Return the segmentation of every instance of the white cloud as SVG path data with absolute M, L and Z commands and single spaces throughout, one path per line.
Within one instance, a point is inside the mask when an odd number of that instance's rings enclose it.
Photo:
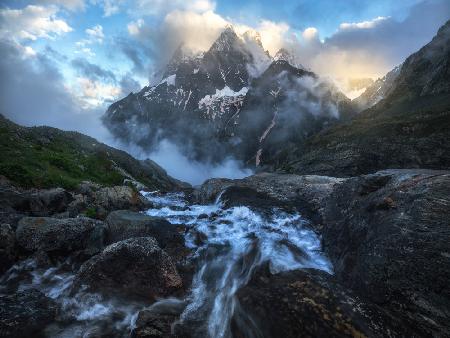
M 202 13 L 210 11 L 214 11 L 216 5 L 214 1 L 206 0 L 193 0 L 189 1 L 183 0 L 137 0 L 132 11 L 140 16 L 147 15 L 163 15 L 172 11 L 177 10 L 186 11 L 190 11 L 198 13 Z
M 72 11 L 83 10 L 85 9 L 85 1 L 83 0 L 38 0 L 34 2 L 38 4 L 51 5 L 55 5 L 60 6 Z
M 282 47 L 283 47 L 286 36 L 290 28 L 287 24 L 282 22 L 278 23 L 266 20 L 262 20 L 256 28 L 256 30 L 261 34 L 261 41 L 265 49 L 267 49 L 272 56 Z
M 340 27 L 341 30 L 348 30 L 365 29 L 369 29 L 373 28 L 377 25 L 388 19 L 388 17 L 383 17 L 379 16 L 379 17 L 372 19 L 372 20 L 355 23 L 341 23 L 339 27 Z
M 30 40 L 34 41 L 40 38 L 52 39 L 56 37 L 72 31 L 72 28 L 63 20 L 56 17 L 58 10 L 56 7 L 46 7 L 31 5 L 29 5 L 22 9 L 10 9 L 8 8 L 0 10 L 0 38 L 11 39 L 15 41 Z
M 103 31 L 103 27 L 100 25 L 96 25 L 91 28 L 86 29 L 85 32 L 87 36 L 87 38 L 76 42 L 75 44 L 77 48 L 76 53 L 82 53 L 89 57 L 93 57 L 96 55 L 95 54 L 89 46 L 94 44 L 95 43 L 99 43 L 99 44 L 103 43 L 104 35 Z
M 309 41 L 318 40 L 319 34 L 317 28 L 313 27 L 308 27 L 310 28 L 306 28 L 302 33 L 302 36 L 304 40 Z
M 141 35 L 141 30 L 145 27 L 145 23 L 143 19 L 139 19 L 131 22 L 127 25 L 128 33 L 133 36 L 138 36 L 140 33 Z
M 101 43 L 102 43 L 104 38 L 103 27 L 100 25 L 96 25 L 93 27 L 85 30 L 85 31 L 88 36 L 89 40 L 93 42 L 95 41 Z
M 78 98 L 83 108 L 86 109 L 90 107 L 95 107 L 103 105 L 105 101 L 111 101 L 117 98 L 122 92 L 121 88 L 114 85 L 108 84 L 98 81 L 97 81 L 84 77 L 77 78 L 77 83 L 75 87 L 72 91 L 74 93 L 78 93 Z

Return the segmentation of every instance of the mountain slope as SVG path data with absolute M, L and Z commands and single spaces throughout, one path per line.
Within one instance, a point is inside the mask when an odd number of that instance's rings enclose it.
M 240 159 L 250 166 L 272 165 L 282 141 L 295 143 L 348 115 L 350 111 L 350 101 L 332 85 L 321 80 L 314 74 L 299 68 L 293 57 L 285 50 L 279 50 L 275 62 L 264 49 L 259 36 L 256 32 L 246 32 L 241 38 L 228 26 L 204 54 L 193 55 L 179 47 L 163 73 L 164 78 L 158 85 L 146 88 L 111 105 L 104 116 L 104 123 L 116 136 L 129 142 L 134 142 L 149 150 L 157 146 L 161 140 L 166 139 L 177 145 L 186 156 L 195 160 L 218 162 L 231 155 Z M 288 137 L 280 138 L 284 132 Z
M 69 189 L 75 188 L 82 181 L 87 180 L 109 186 L 116 185 L 122 185 L 126 179 L 135 180 L 152 189 L 172 190 L 182 185 L 182 183 L 172 178 L 160 167 L 151 160 L 138 161 L 123 151 L 115 149 L 99 142 L 92 138 L 76 132 L 68 132 L 49 127 L 22 127 L 8 120 L 0 114 L 0 148 L 2 156 L 0 158 L 0 175 L 3 175 L 20 186 L 45 188 L 50 187 L 63 187 Z
M 384 77 L 378 79 L 372 84 L 358 97 L 353 100 L 352 101 L 358 111 L 362 111 L 373 106 L 387 96 L 393 87 L 396 80 L 400 72 L 402 65 L 399 65 L 386 74 Z
M 318 132 L 328 125 L 336 123 L 351 112 L 350 100 L 331 84 L 321 80 L 314 73 L 297 68 L 286 61 L 281 59 L 273 62 L 260 78 L 254 80 L 245 99 L 244 104 L 237 121 L 236 135 L 240 138 L 239 151 L 235 151 L 235 155 L 241 158 L 247 163 L 257 166 L 270 167 L 285 158 L 289 154 L 283 150 L 295 145 L 299 148 L 306 138 Z
M 367 173 L 386 168 L 419 168 L 441 169 L 450 167 L 450 98 L 450 20 L 439 31 L 432 41 L 416 53 L 407 58 L 386 97 L 373 107 L 361 113 L 349 122 L 332 127 L 308 139 L 305 148 L 295 154 L 298 160 L 285 162 L 278 167 L 291 172 L 349 176 Z

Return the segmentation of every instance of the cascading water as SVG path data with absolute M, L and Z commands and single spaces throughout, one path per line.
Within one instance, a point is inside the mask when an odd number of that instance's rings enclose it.
M 151 193 L 146 195 L 158 207 L 147 211 L 148 215 L 163 217 L 175 224 L 185 224 L 189 229 L 186 235 L 186 244 L 194 250 L 194 255 L 197 259 L 198 271 L 194 276 L 187 306 L 180 317 L 179 324 L 188 326 L 192 335 L 200 337 L 227 337 L 231 335 L 230 324 L 237 302 L 235 295 L 238 289 L 248 282 L 254 269 L 263 263 L 268 262 L 272 273 L 301 268 L 315 268 L 331 272 L 330 264 L 320 251 L 320 241 L 316 234 L 306 227 L 307 223 L 298 213 L 292 214 L 274 209 L 268 214 L 259 213 L 243 206 L 224 209 L 219 199 L 214 205 L 194 205 L 185 210 L 179 210 L 185 206 L 178 194 L 161 197 Z M 199 244 L 198 237 L 203 239 Z
M 187 230 L 185 236 L 186 245 L 193 250 L 190 259 L 196 267 L 190 291 L 186 299 L 165 298 L 153 304 L 138 303 L 121 299 L 106 299 L 100 295 L 88 293 L 81 289 L 74 298 L 69 292 L 78 266 L 69 259 L 64 262 L 50 268 L 40 268 L 36 260 L 31 259 L 24 261 L 10 269 L 0 280 L 0 293 L 8 293 L 18 290 L 36 288 L 59 303 L 62 311 L 57 323 L 46 329 L 46 333 L 53 337 L 84 337 L 101 333 L 107 328 L 115 336 L 128 336 L 133 328 L 139 311 L 145 308 L 157 313 L 162 309 L 172 308 L 174 313 L 181 313 L 173 326 L 174 331 L 188 332 L 191 337 L 211 337 L 215 338 L 231 336 L 231 322 L 239 304 L 235 295 L 237 291 L 249 281 L 254 270 L 263 263 L 267 263 L 272 273 L 301 268 L 314 268 L 331 272 L 331 266 L 320 250 L 320 241 L 314 232 L 308 229 L 306 220 L 296 213 L 289 213 L 275 209 L 265 212 L 259 212 L 244 206 L 224 208 L 220 200 L 210 205 L 189 205 L 185 200 L 183 194 L 161 194 L 154 192 L 144 194 L 155 207 L 146 211 L 147 215 L 162 217 L 174 224 L 184 224 Z M 249 336 L 258 337 L 258 333 L 248 327 Z

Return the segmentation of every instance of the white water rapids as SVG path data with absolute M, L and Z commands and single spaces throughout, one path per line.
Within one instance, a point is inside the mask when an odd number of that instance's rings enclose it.
M 328 260 L 320 251 L 320 240 L 316 234 L 308 228 L 308 223 L 300 214 L 274 210 L 268 213 L 258 212 L 247 207 L 241 206 L 225 209 L 220 200 L 210 205 L 189 205 L 182 194 L 175 193 L 162 195 L 156 192 L 144 194 L 152 202 L 155 207 L 146 211 L 147 215 L 163 217 L 173 224 L 182 224 L 186 226 L 185 240 L 186 246 L 192 249 L 192 261 L 196 268 L 190 291 L 184 300 L 178 300 L 171 298 L 159 301 L 154 305 L 115 299 L 105 299 L 99 295 L 87 293 L 82 290 L 74 297 L 69 296 L 69 291 L 77 269 L 70 260 L 50 268 L 39 268 L 35 260 L 29 259 L 11 268 L 0 280 L 0 293 L 10 292 L 12 288 L 20 289 L 35 288 L 41 291 L 58 302 L 62 309 L 61 323 L 52 326 L 45 332 L 51 337 L 86 337 L 100 333 L 106 327 L 118 336 L 129 336 L 135 324 L 138 312 L 149 305 L 152 309 L 182 304 L 184 308 L 173 328 L 182 327 L 193 337 L 231 337 L 230 326 L 233 315 L 238 305 L 235 293 L 249 281 L 255 268 L 267 262 L 272 273 L 303 268 L 314 268 L 324 270 L 331 273 L 331 266 Z

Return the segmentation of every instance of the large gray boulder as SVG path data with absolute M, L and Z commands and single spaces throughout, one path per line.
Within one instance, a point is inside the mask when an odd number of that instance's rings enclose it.
M 448 286 L 450 279 L 450 171 L 416 170 L 387 170 L 373 174 L 352 178 L 339 185 L 325 201 L 324 226 L 322 232 L 324 248 L 333 263 L 336 275 L 344 285 L 373 302 L 381 305 L 416 331 L 418 336 L 447 336 L 450 331 L 450 290 Z
M 19 338 L 38 337 L 42 336 L 42 332 L 48 324 L 54 320 L 57 314 L 57 305 L 49 298 L 37 290 L 29 290 L 25 291 L 19 291 L 13 294 L 0 296 L 0 337 L 15 337 Z
M 0 175 L 0 212 L 5 214 L 26 214 L 32 216 L 47 216 L 65 211 L 66 209 L 73 199 L 70 193 L 61 188 L 43 189 L 32 189 L 28 190 L 16 187 L 8 180 L 4 177 Z M 0 214 L 0 218 L 5 216 Z
M 61 219 L 46 217 L 24 217 L 19 222 L 16 232 L 17 243 L 23 248 L 28 251 L 43 251 L 47 252 L 56 251 L 63 253 L 73 252 L 72 251 L 85 249 L 92 245 L 102 245 L 94 241 L 99 240 L 95 230 L 97 228 L 101 230 L 103 227 L 103 222 L 85 217 Z
M 74 292 L 84 285 L 91 291 L 106 293 L 121 294 L 151 300 L 173 294 L 182 288 L 182 281 L 171 258 L 158 245 L 156 240 L 150 237 L 138 237 L 117 242 L 106 247 L 103 252 L 93 257 L 84 263 L 77 274 L 74 284 Z
M 236 202 L 244 205 L 253 204 L 262 204 L 265 199 L 269 199 L 273 206 L 293 206 L 315 219 L 319 225 L 324 206 L 324 201 L 337 186 L 345 182 L 346 179 L 313 175 L 301 175 L 269 173 L 261 173 L 241 179 L 232 180 L 226 179 L 211 179 L 206 181 L 198 188 L 193 193 L 194 201 L 200 203 L 211 203 L 222 193 L 222 199 L 229 205 L 235 205 Z
M 179 232 L 184 230 L 182 226 L 172 224 L 163 218 L 149 216 L 145 214 L 126 210 L 118 210 L 110 213 L 105 221 L 106 223 L 105 244 L 109 244 L 131 238 L 140 237 L 152 237 L 156 239 L 160 247 L 170 252 L 184 249 L 184 238 Z

